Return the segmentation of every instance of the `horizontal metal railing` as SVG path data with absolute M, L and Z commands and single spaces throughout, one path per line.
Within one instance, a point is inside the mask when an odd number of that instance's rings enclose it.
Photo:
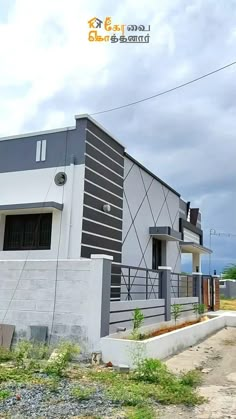
M 153 298 L 159 298 L 159 281 L 161 273 L 157 270 L 155 270 L 139 267 L 124 265 L 112 264 L 111 289 L 111 300 L 147 300 Z
M 195 282 L 193 276 L 189 275 L 183 275 L 176 273 L 171 273 L 171 296 L 174 297 L 178 298 L 183 297 L 192 297 L 196 295 L 196 287 Z

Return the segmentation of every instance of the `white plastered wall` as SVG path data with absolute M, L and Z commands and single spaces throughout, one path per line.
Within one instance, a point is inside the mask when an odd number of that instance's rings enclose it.
M 72 165 L 66 167 L 62 167 L 14 172 L 2 173 L 0 175 L 1 192 L 0 197 L 0 205 L 21 204 L 41 202 L 49 202 L 53 201 L 64 204 L 63 211 L 45 209 L 37 209 L 17 210 L 5 212 L 0 212 L 0 260 L 13 259 L 50 259 L 58 257 L 61 258 L 80 258 L 83 201 L 84 177 L 84 165 Z M 13 251 L 3 251 L 3 246 L 5 223 L 5 216 L 8 214 L 53 212 L 51 250 Z M 55 174 L 61 171 L 65 171 L 67 175 L 67 181 L 64 187 L 56 185 L 54 181 Z

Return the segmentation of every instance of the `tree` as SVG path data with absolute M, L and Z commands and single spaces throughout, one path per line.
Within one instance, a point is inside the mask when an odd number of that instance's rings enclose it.
M 223 272 L 223 278 L 226 279 L 235 279 L 236 281 L 236 264 L 231 264 L 227 266 L 226 266 Z

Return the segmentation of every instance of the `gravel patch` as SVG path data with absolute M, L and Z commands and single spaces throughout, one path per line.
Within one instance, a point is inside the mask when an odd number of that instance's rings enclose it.
M 19 386 L 12 384 L 4 386 L 4 388 L 12 392 L 13 396 L 0 402 L 0 417 L 5 417 L 2 415 L 6 413 L 6 417 L 17 419 L 30 418 L 68 418 L 78 416 L 86 416 L 90 415 L 92 417 L 110 418 L 114 416 L 114 404 L 105 397 L 103 389 L 98 385 L 94 386 L 88 385 L 85 386 L 78 383 L 72 383 L 66 379 L 61 379 L 57 389 L 53 391 L 43 384 L 30 386 L 23 385 Z M 89 400 L 79 400 L 70 394 L 74 387 L 87 388 L 92 388 L 96 390 Z M 119 418 L 119 414 L 114 417 L 118 418 Z

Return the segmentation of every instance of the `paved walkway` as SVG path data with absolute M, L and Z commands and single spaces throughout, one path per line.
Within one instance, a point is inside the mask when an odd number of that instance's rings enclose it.
M 187 371 L 196 368 L 202 369 L 203 379 L 203 383 L 198 390 L 209 401 L 202 405 L 191 408 L 173 406 L 163 407 L 159 412 L 159 416 L 163 419 L 171 419 L 180 417 L 182 419 L 236 419 L 236 328 L 227 327 L 207 339 L 199 344 L 169 359 L 166 363 L 168 367 L 174 372 Z M 232 315 L 236 316 L 235 311 Z

